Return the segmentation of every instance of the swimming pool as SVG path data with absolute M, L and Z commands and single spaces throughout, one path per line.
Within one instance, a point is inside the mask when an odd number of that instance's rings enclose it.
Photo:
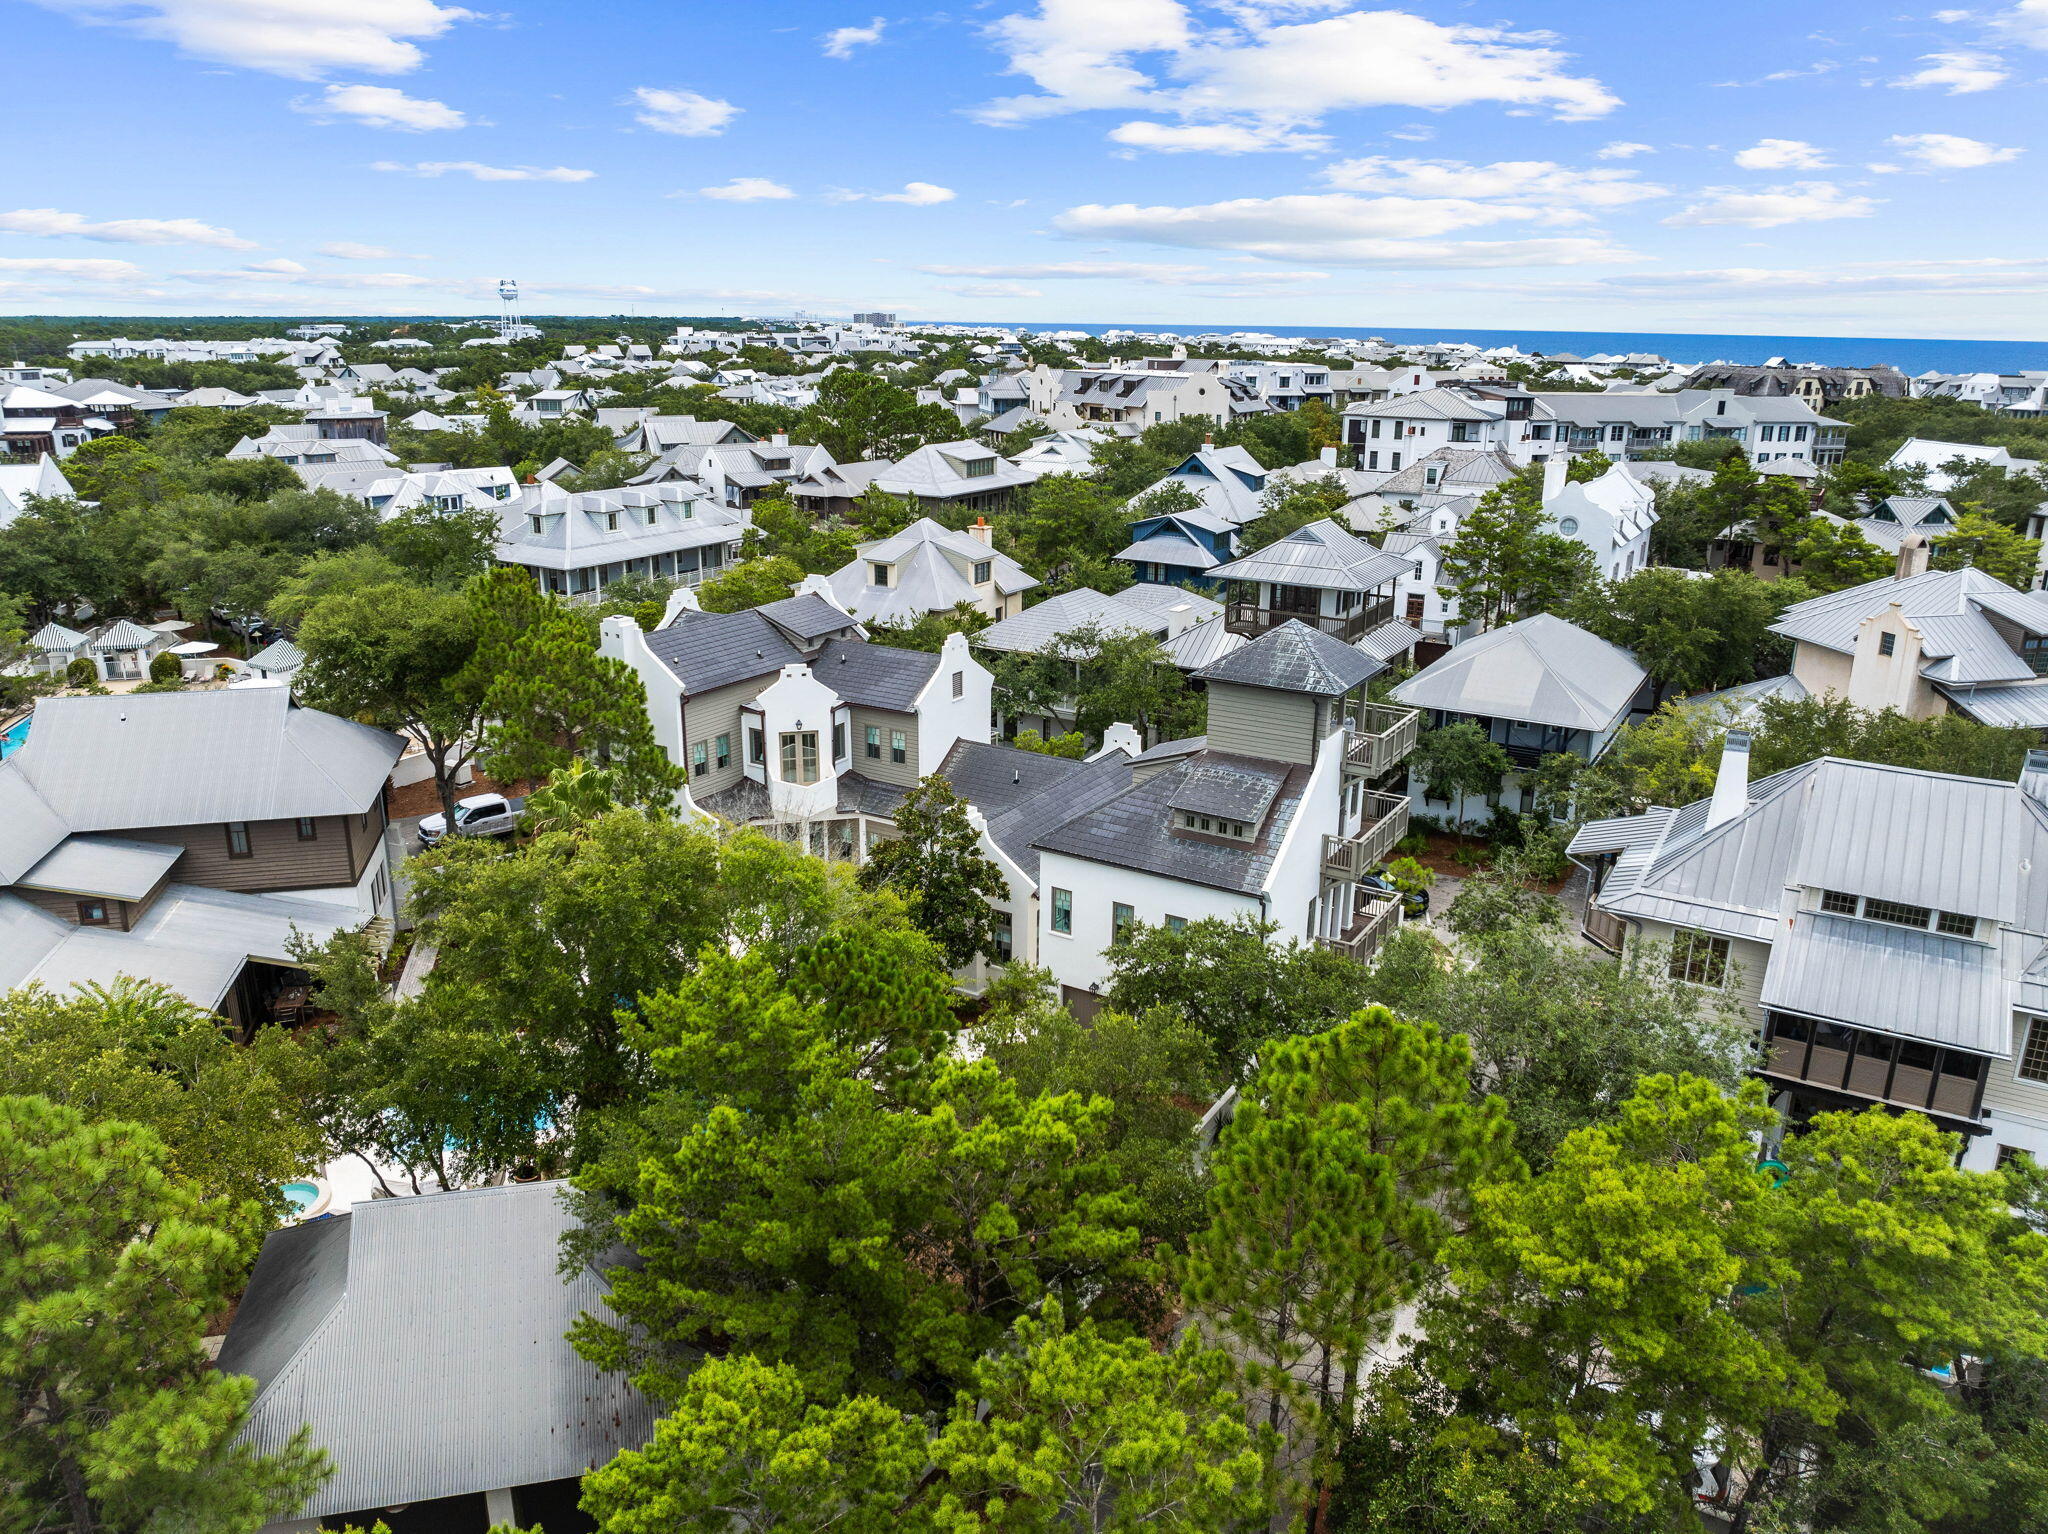
M 26 715 L 7 727 L 5 731 L 0 731 L 0 758 L 4 758 L 25 744 L 33 715 Z

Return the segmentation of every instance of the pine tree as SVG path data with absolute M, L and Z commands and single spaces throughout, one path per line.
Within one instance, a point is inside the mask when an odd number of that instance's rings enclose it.
M 89 1125 L 77 1111 L 35 1097 L 0 1097 L 0 1396 L 10 1419 L 0 1437 L 0 1526 L 56 1534 L 111 1534 L 114 1530 L 176 1528 L 198 1534 L 241 1534 L 292 1512 L 326 1475 L 325 1458 L 301 1436 L 273 1455 L 232 1443 L 256 1388 L 251 1380 L 215 1372 L 201 1343 L 208 1317 L 221 1311 L 242 1279 L 262 1222 L 253 1204 L 229 1214 L 165 1172 L 163 1146 L 148 1129 L 117 1121 Z
M 1497 1098 L 1473 1102 L 1466 1041 L 1370 1006 L 1324 1034 L 1284 1040 L 1271 1046 L 1215 1153 L 1208 1229 L 1192 1238 L 1183 1287 L 1208 1328 L 1232 1341 L 1268 1426 L 1288 1433 L 1297 1452 L 1334 1443 L 1334 1429 L 1353 1420 L 1367 1350 L 1384 1336 L 1395 1309 L 1420 1291 L 1473 1183 L 1508 1157 L 1509 1127 Z
M 921 779 L 896 812 L 897 836 L 876 845 L 858 875 L 864 889 L 892 888 L 903 896 L 915 924 L 937 944 L 951 967 L 958 969 L 994 947 L 997 913 L 989 901 L 1006 899 L 1010 892 L 999 868 L 980 851 L 980 836 L 969 818 L 966 803 L 936 774 Z

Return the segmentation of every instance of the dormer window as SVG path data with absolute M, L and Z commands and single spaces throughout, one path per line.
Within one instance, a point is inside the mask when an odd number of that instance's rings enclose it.
M 888 588 L 891 583 L 890 579 L 891 565 L 884 563 L 871 563 L 870 567 L 871 577 L 871 584 L 880 588 Z
M 658 507 L 650 506 L 645 509 L 645 521 L 647 526 L 652 527 L 657 524 L 658 516 Z
M 1845 891 L 1823 889 L 1820 893 L 1819 909 L 1830 914 L 1857 916 L 1865 920 L 1935 932 L 1946 936 L 1975 938 L 1978 921 L 1967 914 L 1874 897 L 1860 897 Z
M 992 458 L 965 460 L 961 465 L 962 476 L 967 478 L 988 477 L 993 475 L 996 461 Z
M 989 583 L 992 577 L 992 561 L 977 561 L 972 568 L 972 578 L 973 584 L 980 585 Z
M 618 515 L 616 511 L 605 513 L 606 530 L 613 532 L 618 531 Z
M 1234 840 L 1249 841 L 1252 837 L 1254 828 L 1244 822 L 1183 811 L 1178 813 L 1178 823 L 1181 829 L 1202 834 L 1229 838 Z
M 530 533 L 535 536 L 541 535 L 543 531 L 543 518 L 538 515 L 529 515 Z

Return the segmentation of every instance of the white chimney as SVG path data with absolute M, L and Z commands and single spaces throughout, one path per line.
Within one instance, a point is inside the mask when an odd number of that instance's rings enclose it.
M 1335 468 L 1338 463 L 1338 448 L 1334 445 L 1326 445 L 1319 451 L 1319 462 L 1327 468 Z
M 985 545 L 990 545 L 992 541 L 992 528 L 984 516 L 977 516 L 976 520 L 967 531 L 973 537 Z
M 1561 493 L 1568 482 L 1569 456 L 1563 453 L 1555 453 L 1545 459 L 1542 489 L 1542 502 L 1549 503 Z
M 1910 534 L 1901 541 L 1895 571 L 1895 579 L 1907 580 L 1927 572 L 1929 566 L 1930 550 L 1926 540 L 1920 534 Z
M 1744 812 L 1748 804 L 1747 794 L 1751 740 L 1750 732 L 1742 730 L 1729 730 L 1726 737 L 1712 795 L 1703 829 L 1711 829 L 1732 820 Z
M 771 443 L 775 448 L 786 448 L 790 445 L 787 431 L 778 431 L 772 434 Z

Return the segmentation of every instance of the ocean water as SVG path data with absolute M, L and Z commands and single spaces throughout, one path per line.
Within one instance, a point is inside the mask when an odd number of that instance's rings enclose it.
M 2048 342 L 1909 338 L 1867 338 L 1491 329 L 1371 327 L 1241 323 L 1202 325 L 1025 322 L 1007 328 L 1037 331 L 1076 330 L 1096 334 L 1118 329 L 1184 334 L 1245 332 L 1358 339 L 1378 337 L 1392 343 L 1468 342 L 1483 347 L 1513 345 L 1530 354 L 1654 353 L 1676 362 L 1722 361 L 1741 364 L 1760 364 L 1775 356 L 1791 361 L 1853 366 L 1889 363 L 1910 376 L 1924 372 L 2048 370 Z M 950 323 L 989 324 L 1004 322 L 963 320 Z

